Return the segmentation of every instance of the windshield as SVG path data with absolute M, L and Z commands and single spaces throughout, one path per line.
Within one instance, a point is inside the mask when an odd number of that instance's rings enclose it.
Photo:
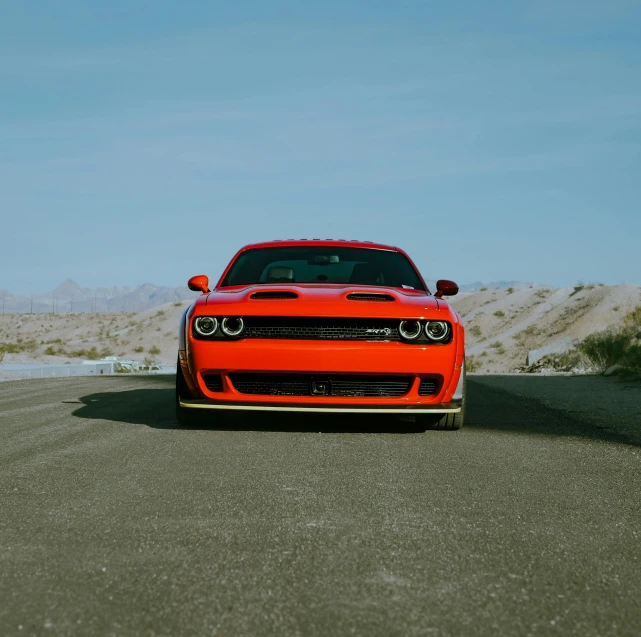
M 399 252 L 369 248 L 336 247 L 326 246 L 278 246 L 274 247 L 250 249 L 240 254 L 221 283 L 223 287 L 256 284 L 292 284 L 296 283 L 372 285 L 425 290 L 416 272 L 406 257 Z

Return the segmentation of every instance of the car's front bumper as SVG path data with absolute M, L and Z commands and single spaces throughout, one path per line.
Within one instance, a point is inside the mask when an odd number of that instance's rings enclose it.
M 190 339 L 187 352 L 179 352 L 183 373 L 191 390 L 191 396 L 181 396 L 181 405 L 186 408 L 273 411 L 375 413 L 456 413 L 461 411 L 463 355 L 461 348 L 455 343 L 443 346 L 411 346 L 400 343 L 371 343 L 250 340 L 226 343 L 204 342 Z M 405 395 L 393 397 L 335 396 L 256 395 L 240 393 L 229 377 L 237 372 L 294 373 L 321 375 L 345 374 L 414 376 L 411 387 Z M 419 386 L 423 378 L 437 379 L 438 392 L 430 395 L 420 395 Z M 210 391 L 203 378 L 210 374 L 220 375 L 223 391 Z
M 462 406 L 462 402 L 459 398 L 450 402 L 427 405 L 420 405 L 406 404 L 402 406 L 390 405 L 350 405 L 345 403 L 339 404 L 294 404 L 290 402 L 282 403 L 258 404 L 260 403 L 218 402 L 208 399 L 180 399 L 180 406 L 185 408 L 231 410 L 268 411 L 279 411 L 321 413 L 333 412 L 348 413 L 393 414 L 403 414 L 407 415 L 420 414 L 435 414 L 460 413 Z

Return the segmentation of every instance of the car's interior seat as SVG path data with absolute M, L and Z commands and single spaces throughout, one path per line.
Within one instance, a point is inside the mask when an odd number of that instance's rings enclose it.
M 295 283 L 294 269 L 286 266 L 273 266 L 268 269 L 265 280 L 265 283 Z
M 352 272 L 350 276 L 349 283 L 365 285 L 381 285 L 383 282 L 381 273 L 369 263 L 356 263 L 353 268 Z

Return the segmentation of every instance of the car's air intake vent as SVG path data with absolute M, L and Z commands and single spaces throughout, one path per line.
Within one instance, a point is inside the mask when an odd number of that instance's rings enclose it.
M 298 298 L 298 294 L 294 292 L 288 291 L 265 291 L 263 292 L 255 292 L 250 295 L 250 299 L 266 300 L 275 299 L 293 299 Z
M 387 294 L 365 293 L 352 293 L 346 296 L 347 300 L 362 301 L 367 301 L 390 302 L 394 302 L 395 298 L 391 295 Z
M 282 374 L 270 373 L 231 373 L 230 379 L 236 390 L 244 394 L 280 396 L 318 396 L 341 397 L 399 397 L 404 395 L 410 390 L 413 380 L 412 376 L 345 375 L 337 374 Z
M 419 396 L 425 396 L 434 395 L 437 391 L 437 380 L 432 378 L 430 379 L 422 379 L 419 386 Z
M 203 379 L 208 390 L 214 392 L 223 392 L 222 378 L 220 374 L 208 374 L 203 376 Z

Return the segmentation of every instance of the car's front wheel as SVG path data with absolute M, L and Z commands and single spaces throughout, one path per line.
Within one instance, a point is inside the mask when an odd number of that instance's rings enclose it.
M 435 414 L 416 414 L 416 423 L 425 429 L 436 430 L 457 430 L 463 427 L 465 418 L 466 398 L 467 393 L 466 388 L 466 372 L 464 367 L 462 372 L 463 376 L 461 412 L 457 413 Z
M 189 397 L 189 391 L 183 373 L 179 359 L 177 363 L 176 380 L 175 405 L 176 420 L 179 425 L 187 427 L 192 426 L 197 426 L 200 422 L 200 415 L 198 409 L 189 408 L 181 406 L 180 399 Z

